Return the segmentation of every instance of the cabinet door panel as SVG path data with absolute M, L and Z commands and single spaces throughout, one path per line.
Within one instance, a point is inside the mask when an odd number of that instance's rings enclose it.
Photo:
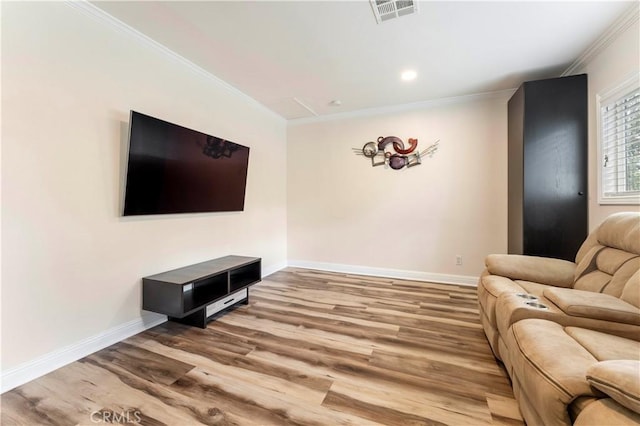
M 524 254 L 552 257 L 573 260 L 578 249 L 587 234 L 587 174 L 587 96 L 586 75 L 569 77 L 525 83 L 524 133 L 523 226 L 523 248 Z

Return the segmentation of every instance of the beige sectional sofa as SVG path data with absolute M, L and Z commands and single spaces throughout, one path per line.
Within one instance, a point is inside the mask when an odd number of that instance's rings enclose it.
M 620 213 L 611 216 L 589 235 L 577 253 L 575 263 L 557 259 L 516 255 L 489 255 L 486 260 L 486 269 L 481 276 L 478 285 L 479 306 L 483 327 L 495 356 L 503 362 L 510 377 L 522 414 L 528 425 L 640 425 L 640 213 Z

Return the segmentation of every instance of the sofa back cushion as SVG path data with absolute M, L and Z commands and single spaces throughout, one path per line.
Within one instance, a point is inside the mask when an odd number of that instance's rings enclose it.
M 640 212 L 623 212 L 611 215 L 594 230 L 590 233 L 577 252 L 575 260 L 575 264 L 580 264 L 589 251 L 596 245 L 606 246 L 615 248 L 640 255 Z
M 635 273 L 628 281 L 625 285 L 622 293 L 620 298 L 624 301 L 630 304 L 640 308 L 640 271 L 636 271 Z
M 640 256 L 636 256 L 625 263 L 614 273 L 608 285 L 604 288 L 602 292 L 616 297 L 620 297 L 628 285 L 632 284 L 631 278 L 640 268 Z
M 577 265 L 575 272 L 573 288 L 583 290 L 604 293 L 617 297 L 621 297 L 632 276 L 640 269 L 640 213 L 619 213 L 610 216 L 594 231 L 590 235 L 580 249 L 576 257 Z
M 580 264 L 584 258 L 594 246 L 599 246 L 597 236 L 597 232 L 599 228 L 597 228 L 588 235 L 587 239 L 583 242 L 576 255 L 575 263 Z
M 598 292 L 604 287 L 609 278 L 608 276 L 601 277 L 593 273 L 598 272 L 597 263 L 597 257 L 598 253 L 607 247 L 597 244 L 591 247 L 585 254 L 580 262 L 578 263 L 574 272 L 574 281 L 573 288 Z M 577 288 L 576 286 L 580 282 Z
M 617 249 L 608 247 L 598 246 L 594 246 L 577 266 L 575 273 L 575 279 L 573 288 L 583 290 L 604 293 L 617 297 L 621 297 L 625 287 L 628 283 L 630 279 L 640 268 L 640 256 Z
M 640 213 L 627 212 L 610 215 L 600 226 L 597 231 L 597 236 L 598 242 L 602 245 L 615 248 L 639 255 L 640 255 Z

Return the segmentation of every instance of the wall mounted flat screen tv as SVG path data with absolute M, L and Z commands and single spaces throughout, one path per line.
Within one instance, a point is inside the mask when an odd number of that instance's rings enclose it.
M 244 211 L 244 204 L 249 156 L 249 147 L 180 126 L 131 110 L 129 133 L 129 148 L 124 201 L 124 216 L 187 213 Z

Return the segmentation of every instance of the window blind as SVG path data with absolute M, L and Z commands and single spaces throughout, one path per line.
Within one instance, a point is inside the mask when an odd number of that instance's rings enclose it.
M 600 118 L 601 122 L 601 193 L 603 199 L 612 198 L 637 198 L 640 194 L 640 88 L 636 87 L 635 89 L 613 99 L 605 99 L 601 104 Z

